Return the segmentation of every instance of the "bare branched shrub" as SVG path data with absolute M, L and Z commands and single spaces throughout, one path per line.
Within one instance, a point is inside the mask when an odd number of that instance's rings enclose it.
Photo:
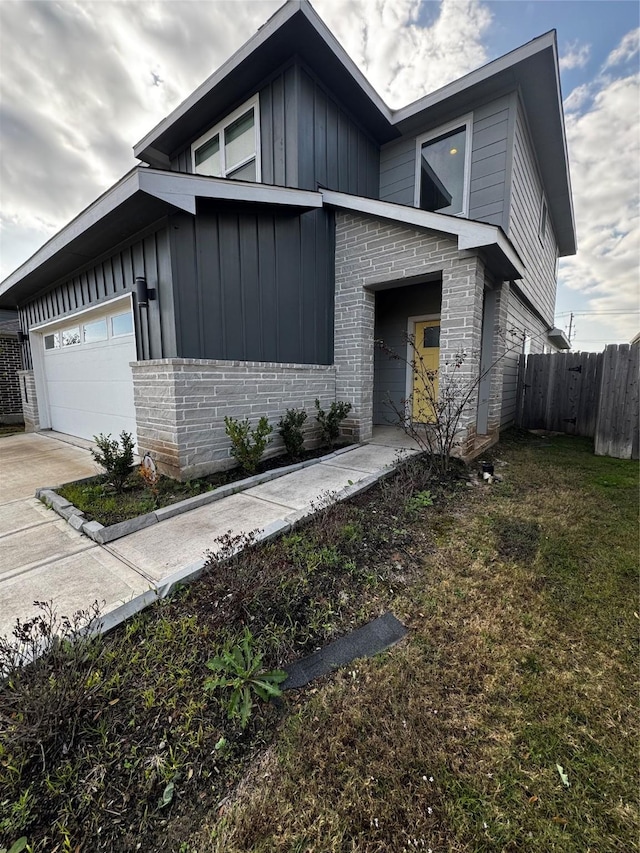
M 501 355 L 484 370 L 470 373 L 468 364 L 470 356 L 466 350 L 460 348 L 444 358 L 437 369 L 430 368 L 416 345 L 415 336 L 406 334 L 404 341 L 408 344 L 409 356 L 404 355 L 380 341 L 376 342 L 381 351 L 392 360 L 401 362 L 411 372 L 413 393 L 398 403 L 390 397 L 385 401 L 392 414 L 392 421 L 403 429 L 433 461 L 436 468 L 444 475 L 449 471 L 453 452 L 460 443 L 465 424 L 464 419 L 478 391 L 481 382 L 499 362 L 521 345 L 521 340 L 506 345 Z M 508 334 L 513 338 L 519 338 L 519 333 L 512 329 Z
M 100 608 L 97 601 L 89 609 L 76 611 L 71 617 L 58 616 L 51 602 L 34 602 L 40 613 L 26 621 L 17 620 L 11 636 L 0 637 L 0 739 L 5 749 L 15 751 L 28 761 L 34 753 L 51 758 L 61 750 L 68 751 L 73 741 L 76 724 L 83 713 L 95 710 L 96 698 L 101 692 L 101 680 L 94 675 L 96 661 L 101 645 L 101 637 L 98 631 Z

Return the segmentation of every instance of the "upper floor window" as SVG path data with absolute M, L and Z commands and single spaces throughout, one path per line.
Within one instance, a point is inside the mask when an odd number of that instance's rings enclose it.
M 198 139 L 192 146 L 193 171 L 197 174 L 249 181 L 260 181 L 259 134 L 259 112 L 258 97 L 255 96 Z
M 456 215 L 466 215 L 468 207 L 470 163 L 471 155 L 471 116 L 418 138 L 417 143 L 416 206 L 428 211 Z
M 546 234 L 548 213 L 547 206 L 544 195 L 541 200 L 540 212 L 539 221 L 539 239 L 543 244 L 545 239 Z

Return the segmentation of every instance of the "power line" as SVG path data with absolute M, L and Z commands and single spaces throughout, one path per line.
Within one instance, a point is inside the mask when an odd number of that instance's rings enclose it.
M 602 311 L 595 310 L 591 311 L 571 311 L 557 312 L 555 316 L 559 317 L 562 316 L 568 316 L 572 314 L 575 316 L 580 315 L 601 315 L 630 314 L 640 314 L 640 310 L 604 310 Z

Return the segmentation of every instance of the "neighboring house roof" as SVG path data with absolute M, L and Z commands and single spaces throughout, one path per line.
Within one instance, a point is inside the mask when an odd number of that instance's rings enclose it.
M 401 109 L 392 111 L 375 91 L 306 0 L 288 0 L 252 38 L 134 147 L 134 155 L 153 166 L 168 168 L 171 156 L 187 141 L 194 139 L 210 126 L 212 117 L 223 114 L 257 88 L 274 69 L 292 57 L 292 45 L 301 45 L 300 56 L 334 92 L 338 93 L 351 112 L 381 145 L 406 133 L 421 132 L 472 108 L 477 102 L 517 89 L 524 104 L 561 256 L 576 254 L 576 240 L 555 31 L 549 32 Z
M 630 340 L 631 345 L 639 344 L 640 342 L 640 332 L 634 336 L 631 341 Z

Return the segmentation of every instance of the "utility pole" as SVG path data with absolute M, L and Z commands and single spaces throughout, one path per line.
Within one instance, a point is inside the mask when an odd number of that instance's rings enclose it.
M 572 341 L 572 333 L 573 319 L 574 315 L 572 311 L 570 315 L 570 320 L 568 334 L 568 338 L 570 345 Z

